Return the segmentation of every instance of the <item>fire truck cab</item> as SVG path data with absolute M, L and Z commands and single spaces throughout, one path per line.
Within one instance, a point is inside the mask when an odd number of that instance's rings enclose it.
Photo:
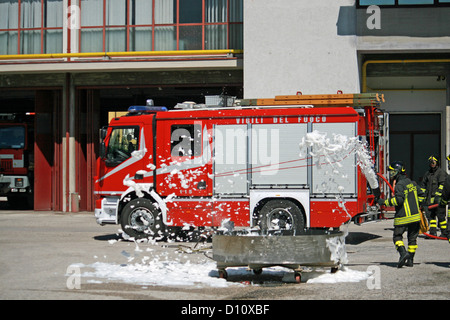
M 132 237 L 139 238 L 163 235 L 167 227 L 219 227 L 225 222 L 231 222 L 237 227 L 254 227 L 266 232 L 273 230 L 289 231 L 298 234 L 307 230 L 337 228 L 352 218 L 375 214 L 374 197 L 363 174 L 356 164 L 356 156 L 350 152 L 339 164 L 346 175 L 336 178 L 341 189 L 319 190 L 318 186 L 328 183 L 329 177 L 316 165 L 315 156 L 310 147 L 305 155 L 300 155 L 299 145 L 307 133 L 318 131 L 330 134 L 337 133 L 351 137 L 358 137 L 369 142 L 375 171 L 383 173 L 386 159 L 387 139 L 383 120 L 386 115 L 378 109 L 380 102 L 379 95 L 336 94 L 338 95 L 279 96 L 274 99 L 238 100 L 230 107 L 198 105 L 189 102 L 177 105 L 178 109 L 168 111 L 165 107 L 144 106 L 130 107 L 128 115 L 112 119 L 108 127 L 101 130 L 102 141 L 95 180 L 96 207 L 95 216 L 99 224 L 121 224 L 123 231 Z M 345 199 L 346 207 L 345 211 L 336 196 L 339 192 Z
M 18 119 L 18 114 L 0 114 L 0 197 L 2 201 L 6 201 L 14 203 L 22 202 L 26 203 L 31 202 L 32 190 L 31 178 L 29 169 L 30 163 L 30 151 L 28 147 L 28 125 L 24 119 Z

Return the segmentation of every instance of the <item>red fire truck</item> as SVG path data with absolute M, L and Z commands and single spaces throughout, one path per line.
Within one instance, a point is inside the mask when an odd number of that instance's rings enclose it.
M 30 155 L 32 154 L 28 147 L 28 130 L 27 115 L 11 114 L 0 114 L 0 199 L 3 201 L 7 200 L 11 204 L 30 204 L 32 196 L 32 191 L 30 169 Z
M 95 182 L 96 203 L 95 216 L 99 224 L 121 224 L 124 232 L 133 237 L 138 238 L 161 234 L 169 227 L 217 227 L 226 222 L 232 222 L 235 227 L 254 227 L 266 232 L 277 230 L 299 233 L 309 230 L 323 230 L 338 228 L 352 217 L 360 221 L 380 215 L 373 202 L 374 197 L 365 177 L 356 163 L 356 157 L 351 153 L 339 164 L 345 174 L 345 178 L 337 178 L 342 190 L 319 191 L 315 186 L 326 184 L 328 177 L 320 172 L 327 164 L 317 168 L 314 154 L 309 149 L 306 155 L 300 156 L 299 145 L 306 134 L 315 131 L 357 137 L 369 143 L 375 171 L 383 175 L 387 160 L 387 114 L 380 110 L 381 96 L 374 94 L 297 95 L 278 96 L 273 99 L 256 99 L 238 100 L 230 107 L 199 105 L 188 102 L 177 105 L 176 109 L 168 111 L 165 107 L 144 106 L 130 107 L 128 115 L 112 119 L 108 127 L 101 130 L 102 141 Z M 345 211 L 335 195 L 339 192 L 345 200 Z

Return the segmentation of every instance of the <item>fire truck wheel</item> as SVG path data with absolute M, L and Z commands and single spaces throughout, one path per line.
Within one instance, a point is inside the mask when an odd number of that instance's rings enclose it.
M 121 222 L 122 230 L 131 237 L 136 239 L 149 238 L 157 238 L 165 235 L 165 230 L 160 211 L 154 206 L 151 200 L 144 198 L 138 198 L 131 201 L 123 208 L 120 220 Z
M 289 200 L 269 200 L 262 208 L 260 212 L 260 227 L 264 234 L 269 231 L 284 230 L 292 230 L 296 234 L 304 232 L 305 224 L 303 215 L 301 209 L 293 202 Z

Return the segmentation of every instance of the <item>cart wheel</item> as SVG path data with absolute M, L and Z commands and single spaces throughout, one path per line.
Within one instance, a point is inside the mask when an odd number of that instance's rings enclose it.
M 253 269 L 253 273 L 256 275 L 260 275 L 262 273 L 262 269 Z
M 294 274 L 295 280 L 297 283 L 301 283 L 301 273 L 299 272 L 295 272 Z
M 334 266 L 336 267 L 332 267 L 331 269 L 331 273 L 333 274 L 337 272 L 338 271 L 338 267 Z
M 219 278 L 223 279 L 227 279 L 228 277 L 228 275 L 225 269 L 220 269 L 218 270 L 219 276 Z

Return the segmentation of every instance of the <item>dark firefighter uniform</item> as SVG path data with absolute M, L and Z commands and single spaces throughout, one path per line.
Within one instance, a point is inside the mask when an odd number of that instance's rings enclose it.
M 444 182 L 440 198 L 436 196 L 435 203 L 439 203 L 439 207 L 440 207 L 444 210 L 445 210 L 445 206 L 450 204 L 450 175 L 447 175 L 445 182 Z M 448 164 L 448 168 L 450 171 L 450 153 L 447 157 Z M 450 243 L 450 232 L 447 232 L 447 240 L 448 238 Z M 449 205 L 448 213 L 448 217 L 450 217 L 450 207 Z
M 425 174 L 421 186 L 421 190 L 424 194 L 424 209 L 430 225 L 430 234 L 436 236 L 437 224 L 439 220 L 439 227 L 443 235 L 447 236 L 447 221 L 444 207 L 439 206 L 432 209 L 428 209 L 428 206 L 435 204 L 435 198 L 439 203 L 439 201 L 447 174 L 443 169 L 439 167 L 439 161 L 437 157 L 432 155 L 428 158 L 429 166 L 429 170 Z
M 417 240 L 420 230 L 420 221 L 419 196 L 420 191 L 417 184 L 406 176 L 405 169 L 402 162 L 396 161 L 391 164 L 388 169 L 390 175 L 391 181 L 395 182 L 394 196 L 388 199 L 379 199 L 377 203 L 389 207 L 394 206 L 396 212 L 394 218 L 394 226 L 393 241 L 400 256 L 398 264 L 398 269 L 404 265 L 413 266 L 413 261 L 416 250 L 418 247 Z M 403 240 L 403 233 L 407 232 L 408 246 L 407 252 Z

